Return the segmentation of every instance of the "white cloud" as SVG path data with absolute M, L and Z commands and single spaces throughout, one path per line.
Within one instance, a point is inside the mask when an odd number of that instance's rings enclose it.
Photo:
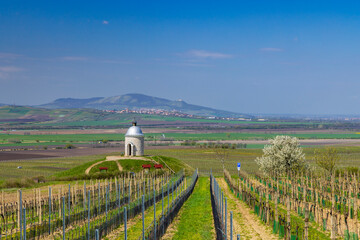
M 176 63 L 170 64 L 168 65 L 177 66 L 181 66 L 196 67 L 213 67 L 213 65 L 207 64 L 197 63 L 193 63 L 189 62 L 191 63 L 183 62 L 185 63 Z
M 22 55 L 10 53 L 4 53 L 0 52 L 0 59 L 14 59 L 22 56 Z
M 0 72 L 8 73 L 13 72 L 18 72 L 24 70 L 22 69 L 17 67 L 11 66 L 0 66 Z
M 267 47 L 269 48 L 261 48 L 260 51 L 267 52 L 279 52 L 283 51 L 283 49 L 277 48 Z
M 24 69 L 13 66 L 0 66 L 0 79 L 8 79 L 12 73 L 23 71 L 23 70 Z
M 185 53 L 180 55 L 187 57 L 202 59 L 223 59 L 232 58 L 233 56 L 229 54 L 227 54 L 216 52 L 212 52 L 201 50 L 191 50 Z
M 67 57 L 63 57 L 60 59 L 67 61 L 85 61 L 90 60 L 86 57 L 74 56 L 65 56 Z
M 102 23 L 102 24 L 106 25 L 110 23 L 106 20 L 105 19 Z

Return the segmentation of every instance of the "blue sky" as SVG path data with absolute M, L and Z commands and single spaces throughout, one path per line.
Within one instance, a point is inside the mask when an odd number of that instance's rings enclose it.
M 102 96 L 113 96 L 128 93 L 141 93 L 175 100 L 180 98 L 190 103 L 237 112 L 250 113 L 347 114 L 358 114 L 360 100 L 360 2 L 356 1 L 122 1 L 13 1 L 0 1 L 0 103 L 31 104 L 45 103 L 61 97 L 84 98 Z

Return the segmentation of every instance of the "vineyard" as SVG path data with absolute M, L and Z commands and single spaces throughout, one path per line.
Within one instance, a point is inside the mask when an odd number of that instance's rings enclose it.
M 360 196 L 358 191 L 359 183 L 359 176 L 348 173 L 336 177 L 317 176 L 298 174 L 294 173 L 284 178 L 266 177 L 258 175 L 250 175 L 242 171 L 239 172 L 239 176 L 231 176 L 226 169 L 224 175 L 225 185 L 222 185 L 223 188 L 229 188 L 238 201 L 244 202 L 258 217 L 265 225 L 271 226 L 272 231 L 278 238 L 293 239 L 358 239 L 358 226 L 359 214 L 358 209 Z M 222 177 L 217 179 L 212 176 L 210 178 L 212 195 L 214 199 L 215 211 L 215 225 L 218 225 L 218 238 L 223 239 L 235 237 L 231 226 L 230 230 L 227 230 L 227 222 L 228 220 L 226 207 L 227 199 L 224 195 L 225 190 L 223 190 L 217 181 L 223 181 Z
M 142 235 L 149 239 L 154 239 L 164 233 L 164 230 L 181 207 L 183 203 L 191 193 L 197 179 L 197 171 L 189 179 L 185 178 L 184 170 L 172 175 L 166 173 L 158 176 L 154 174 L 145 177 L 143 172 L 136 174 L 130 174 L 126 177 L 92 181 L 82 186 L 74 185 L 51 187 L 47 188 L 47 194 L 43 193 L 45 189 L 34 189 L 33 196 L 23 197 L 22 190 L 17 191 L 16 201 L 6 201 L 14 196 L 2 196 L 1 213 L 2 217 L 1 226 L 1 237 L 7 239 L 90 239 L 103 238 L 121 226 L 123 227 L 123 234 L 127 234 L 127 222 L 142 212 L 143 220 Z M 149 207 L 154 207 L 153 221 L 145 227 L 144 213 Z M 162 206 L 160 214 L 156 211 L 157 204 L 160 200 Z M 139 239 L 142 232 L 134 236 L 128 239 Z
M 321 174 L 316 171 L 294 171 L 286 175 L 262 175 L 258 173 L 243 171 L 234 174 L 234 169 L 228 170 L 224 168 L 222 177 L 218 172 L 193 170 L 189 168 L 175 173 L 166 170 L 156 171 L 123 172 L 115 177 L 80 181 L 72 181 L 66 184 L 57 184 L 36 188 L 2 192 L 0 210 L 1 215 L 0 230 L 0 239 L 132 239 L 136 240 L 145 239 L 276 239 L 296 240 L 317 239 L 335 239 L 358 240 L 359 200 L 359 175 L 341 170 L 332 176 Z

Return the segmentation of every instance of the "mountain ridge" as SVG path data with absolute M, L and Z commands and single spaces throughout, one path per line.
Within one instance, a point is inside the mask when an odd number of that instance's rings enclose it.
M 181 100 L 170 100 L 163 98 L 155 97 L 137 93 L 130 93 L 132 94 L 127 94 L 109 97 L 96 97 L 83 99 L 71 98 L 60 98 L 50 103 L 39 105 L 38 107 L 53 109 L 70 108 L 86 108 L 104 110 L 122 110 L 127 108 L 132 110 L 149 109 L 158 109 L 170 111 L 178 111 L 184 113 L 198 116 L 209 117 L 251 117 L 250 115 L 222 110 L 191 104 Z

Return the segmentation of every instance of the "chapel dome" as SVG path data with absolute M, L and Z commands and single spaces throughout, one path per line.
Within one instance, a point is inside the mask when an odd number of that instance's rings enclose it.
M 136 122 L 133 122 L 133 126 L 130 127 L 125 135 L 126 136 L 144 136 L 140 127 L 136 126 Z

